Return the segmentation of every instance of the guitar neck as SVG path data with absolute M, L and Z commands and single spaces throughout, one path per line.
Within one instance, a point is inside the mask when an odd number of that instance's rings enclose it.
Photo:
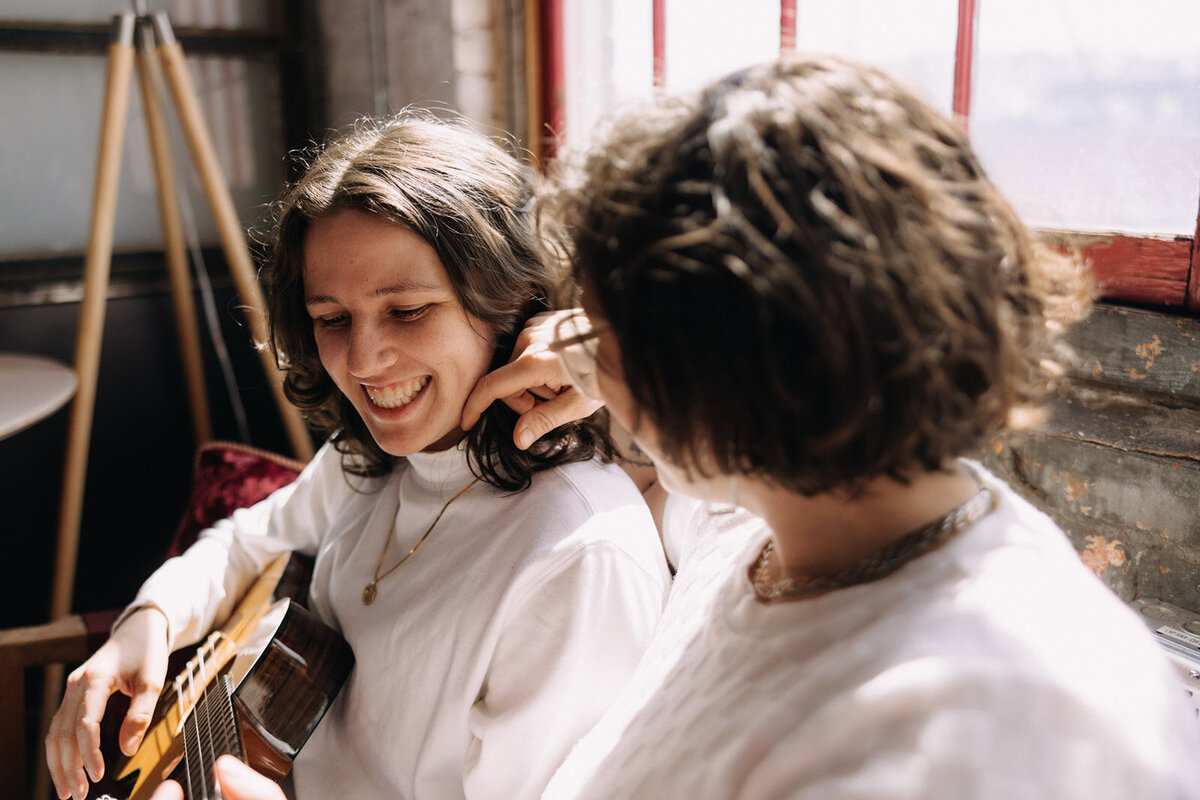
M 219 756 L 229 754 L 244 759 L 232 702 L 234 686 L 230 677 L 226 674 L 213 681 L 206 687 L 191 713 L 183 723 L 184 758 L 180 765 L 183 770 L 181 783 L 185 786 L 185 797 L 189 800 L 204 800 L 212 796 L 214 763 Z

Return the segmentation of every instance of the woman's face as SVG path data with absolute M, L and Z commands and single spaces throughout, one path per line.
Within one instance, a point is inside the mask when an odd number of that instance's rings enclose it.
M 306 308 L 311 317 L 320 360 L 337 387 L 351 401 L 379 446 L 392 456 L 447 449 L 464 436 L 459 424 L 466 396 L 489 367 L 495 347 L 493 334 L 485 323 L 464 309 L 435 250 L 418 236 L 399 224 L 355 210 L 345 210 L 312 223 L 304 238 L 303 274 Z

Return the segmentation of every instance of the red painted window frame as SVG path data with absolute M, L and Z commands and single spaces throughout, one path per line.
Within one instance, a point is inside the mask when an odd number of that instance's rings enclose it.
M 1156 237 L 1114 232 L 1106 234 L 1082 234 L 1071 231 L 1047 232 L 1053 238 L 1071 242 L 1090 263 L 1101 299 L 1165 306 L 1195 312 L 1200 309 L 1200 281 L 1196 271 L 1197 241 L 1200 236 L 1200 193 L 1197 199 L 1197 226 L 1192 236 Z M 953 102 L 954 115 L 966 126 L 969 121 L 972 77 L 979 7 L 976 0 L 959 0 Z
M 1092 234 L 1046 231 L 1051 238 L 1070 241 L 1090 264 L 1102 298 L 1200 312 L 1200 269 L 1197 263 L 1200 238 L 1200 194 L 1197 196 L 1197 225 L 1191 236 L 1140 236 L 1124 233 Z M 561 132 L 564 115 L 565 65 L 563 59 L 562 0 L 533 0 L 539 6 L 543 119 L 551 130 Z M 969 124 L 972 79 L 979 6 L 977 0 L 959 0 L 952 111 L 964 126 Z M 653 78 L 656 92 L 665 86 L 665 0 L 653 0 Z M 794 51 L 796 39 L 796 0 L 781 0 L 780 27 L 780 52 Z M 544 156 L 553 156 L 553 137 L 546 138 Z

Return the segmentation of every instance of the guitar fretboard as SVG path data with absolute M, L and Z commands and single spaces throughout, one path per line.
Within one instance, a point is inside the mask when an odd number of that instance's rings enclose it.
M 183 725 L 184 748 L 185 794 L 188 800 L 219 800 L 220 794 L 213 789 L 213 764 L 220 755 L 231 754 L 239 758 L 243 757 L 231 700 L 234 685 L 227 673 L 211 683 L 202 693 L 192 712 Z

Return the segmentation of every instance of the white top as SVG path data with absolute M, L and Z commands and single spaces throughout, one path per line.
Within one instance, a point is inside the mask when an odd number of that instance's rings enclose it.
M 573 743 L 590 728 L 631 675 L 661 611 L 669 580 L 654 524 L 635 486 L 619 468 L 590 462 L 571 464 L 536 474 L 528 491 L 509 495 L 480 482 L 450 506 L 427 540 L 408 562 L 379 582 L 375 604 L 365 607 L 360 596 L 376 567 L 390 527 L 396 526 L 383 570 L 396 563 L 427 529 L 444 504 L 473 479 L 462 450 L 410 456 L 386 477 L 370 480 L 347 477 L 340 468 L 341 455 L 326 444 L 295 483 L 209 529 L 183 556 L 166 562 L 143 586 L 134 604 L 154 603 L 166 612 L 173 646 L 197 640 L 230 610 L 247 583 L 279 552 L 292 549 L 316 555 L 310 607 L 350 642 L 357 662 L 338 698 L 296 760 L 292 774 L 298 798 L 536 798 Z
M 1178 679 L 1143 624 L 1085 567 L 1057 526 L 992 476 L 978 470 L 1000 498 L 998 509 L 939 549 L 902 567 L 890 577 L 807 600 L 767 605 L 757 602 L 747 573 L 767 535 L 765 523 L 745 512 L 714 517 L 698 504 L 671 499 L 663 523 L 702 530 L 694 549 L 683 557 L 665 613 L 630 688 L 591 733 L 574 749 L 546 791 L 545 798 L 825 799 L 836 800 L 1175 800 L 1200 797 L 1200 721 L 1189 719 Z

